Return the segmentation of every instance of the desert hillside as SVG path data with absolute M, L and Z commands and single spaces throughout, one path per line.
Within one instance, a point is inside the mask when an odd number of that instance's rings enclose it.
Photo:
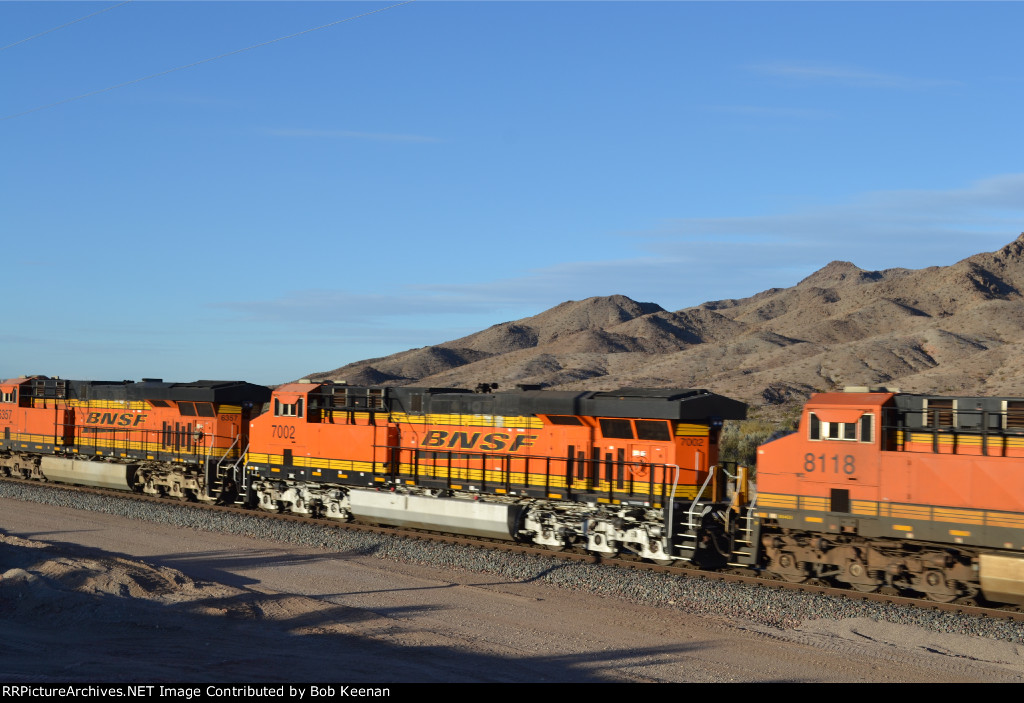
M 541 384 L 546 388 L 604 390 L 626 386 L 707 388 L 755 405 L 778 404 L 804 397 L 811 392 L 853 385 L 889 385 L 905 391 L 962 394 L 1024 395 L 1024 235 L 996 252 L 978 254 L 948 266 L 866 272 L 850 262 L 833 261 L 792 287 L 766 290 L 749 298 L 713 301 L 673 312 L 619 295 L 566 302 L 534 316 L 496 325 L 463 338 L 312 374 L 309 378 L 343 380 L 351 384 L 427 385 L 437 387 L 473 387 L 486 380 L 506 389 L 520 383 Z

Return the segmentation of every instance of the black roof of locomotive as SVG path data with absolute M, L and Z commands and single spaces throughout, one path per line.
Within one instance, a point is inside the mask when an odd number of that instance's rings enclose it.
M 392 411 L 414 413 L 491 415 L 502 416 L 573 415 L 621 418 L 628 417 L 700 421 L 712 419 L 745 419 L 747 406 L 743 403 L 702 389 L 655 389 L 625 388 L 604 392 L 583 391 L 516 390 L 487 393 L 468 392 L 464 389 L 449 389 L 406 387 L 389 387 L 384 389 L 386 406 Z M 358 388 L 341 386 L 348 389 L 348 395 Z M 413 397 L 419 395 L 419 403 L 413 403 Z
M 36 378 L 27 386 L 32 397 L 55 398 L 63 397 L 80 400 L 146 400 L 201 401 L 218 403 L 241 404 L 246 402 L 261 403 L 269 401 L 272 392 L 269 388 L 241 381 L 198 380 L 193 382 L 172 383 L 164 382 L 160 379 L 144 379 L 140 382 L 130 381 L 84 381 Z
M 952 408 L 945 410 L 945 414 L 954 411 L 945 418 L 950 425 L 962 430 L 981 430 L 983 426 L 988 429 L 992 430 L 1005 428 L 1004 415 L 1007 410 L 1005 403 L 1024 403 L 1024 398 L 1011 396 L 995 397 L 959 396 L 931 394 L 897 394 L 893 399 L 897 411 L 903 415 L 902 422 L 908 428 L 917 428 L 932 427 L 933 413 L 944 411 L 937 408 L 934 401 L 955 401 Z M 941 414 L 938 421 L 943 422 Z

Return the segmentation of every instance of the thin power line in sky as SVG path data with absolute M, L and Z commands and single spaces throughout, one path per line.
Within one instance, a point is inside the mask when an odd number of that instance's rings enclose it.
M 347 22 L 415 2 L 415 0 L 406 0 L 395 4 L 374 10 L 266 41 L 188 64 L 169 69 L 143 77 L 86 93 L 52 103 L 2 117 L 0 121 L 5 121 L 96 95 L 197 66 L 254 49 Z
M 36 34 L 7 45 L 0 48 L 1 52 L 37 38 L 72 25 L 124 5 L 129 4 L 133 0 L 125 0 L 125 1 L 71 21 Z

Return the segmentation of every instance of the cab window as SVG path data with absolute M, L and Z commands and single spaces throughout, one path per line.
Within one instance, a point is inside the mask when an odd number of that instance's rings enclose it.
M 870 414 L 865 414 L 860 419 L 860 428 L 859 441 L 865 443 L 870 443 L 874 441 L 873 428 L 873 424 L 874 416 Z
M 863 414 L 857 422 L 829 422 L 820 420 L 814 413 L 809 413 L 809 439 L 817 441 L 823 440 L 842 441 L 858 441 L 864 443 L 870 443 L 874 441 L 874 414 Z
M 602 436 L 605 438 L 630 439 L 634 438 L 632 426 L 629 420 L 621 419 L 600 419 L 599 422 L 601 428 Z
M 274 404 L 274 412 L 275 416 L 292 417 L 303 417 L 303 399 L 299 399 L 294 403 L 290 404 L 282 403 L 275 397 Z
M 635 420 L 637 438 L 642 440 L 663 441 L 671 440 L 671 436 L 667 422 L 663 421 Z

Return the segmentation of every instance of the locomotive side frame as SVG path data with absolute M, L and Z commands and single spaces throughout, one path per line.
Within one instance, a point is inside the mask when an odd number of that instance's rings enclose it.
M 711 555 L 703 524 L 712 508 L 724 508 L 725 479 L 717 469 L 717 442 L 722 420 L 744 418 L 746 405 L 699 389 L 660 390 L 628 389 L 606 392 L 558 392 L 525 388 L 504 392 L 404 387 L 351 387 L 339 384 L 302 382 L 279 387 L 265 413 L 251 423 L 252 450 L 248 463 L 253 502 L 264 509 L 395 524 L 524 541 L 556 550 L 576 543 L 595 553 L 614 554 L 624 549 L 658 562 Z
M 269 388 L 236 381 L 198 381 L 190 383 L 165 383 L 160 379 L 114 382 L 79 381 L 32 376 L 0 382 L 0 470 L 29 478 L 136 491 L 182 499 L 212 500 L 222 481 L 243 463 L 250 413 L 270 396 Z

